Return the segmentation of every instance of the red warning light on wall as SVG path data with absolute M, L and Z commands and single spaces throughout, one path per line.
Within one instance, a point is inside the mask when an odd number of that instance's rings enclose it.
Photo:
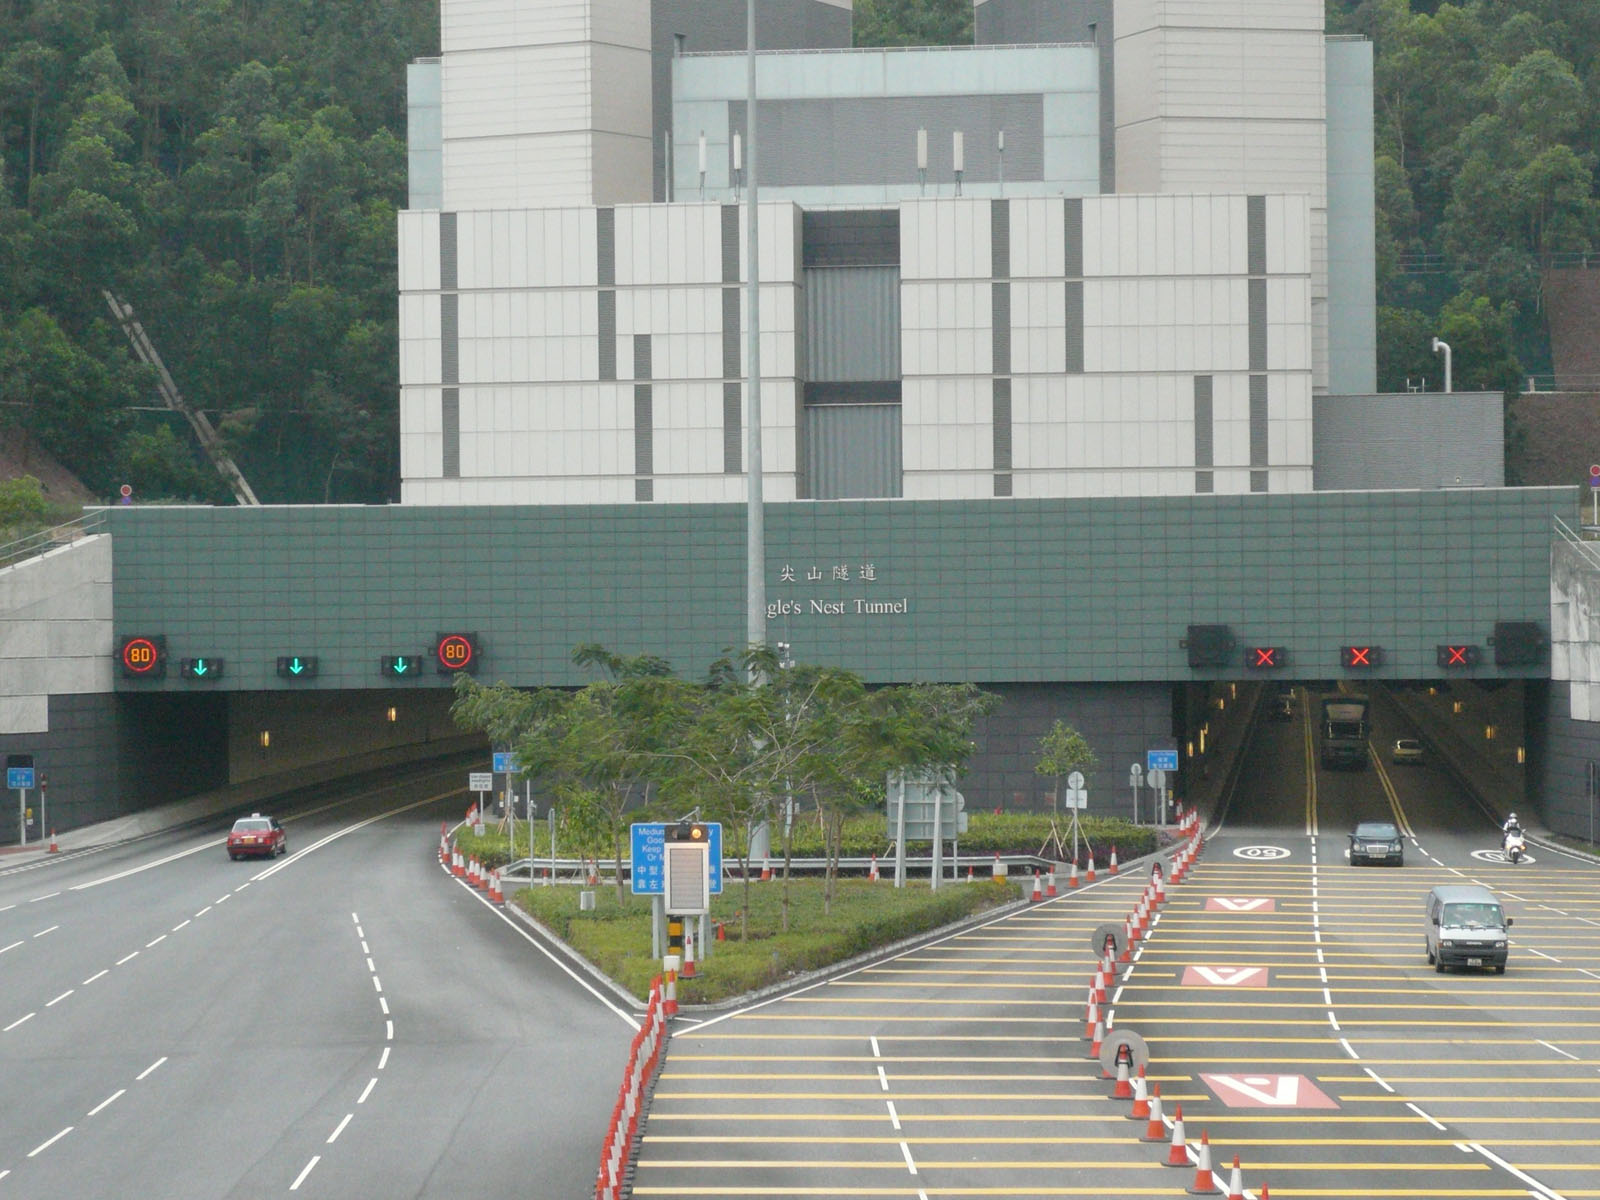
M 1251 647 L 1246 654 L 1246 667 L 1253 669 L 1273 669 L 1285 666 L 1287 657 L 1285 647 Z
M 1436 649 L 1436 660 L 1438 667 L 1459 668 L 1475 666 L 1478 660 L 1479 649 L 1478 645 L 1463 645 L 1437 644 Z
M 1344 669 L 1357 669 L 1372 668 L 1381 665 L 1383 659 L 1381 647 L 1371 646 L 1343 646 L 1341 650 L 1341 662 Z
M 475 672 L 477 655 L 476 634 L 449 633 L 438 635 L 436 642 L 436 658 L 440 673 Z

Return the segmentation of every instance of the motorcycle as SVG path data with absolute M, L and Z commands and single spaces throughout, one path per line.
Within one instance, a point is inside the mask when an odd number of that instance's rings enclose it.
M 1512 830 L 1505 833 L 1503 843 L 1503 850 L 1506 859 L 1514 865 L 1519 863 L 1525 852 L 1525 841 L 1524 836 L 1520 831 Z

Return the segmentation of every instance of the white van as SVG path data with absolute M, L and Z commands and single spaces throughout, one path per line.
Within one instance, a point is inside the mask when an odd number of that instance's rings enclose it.
M 1476 885 L 1445 885 L 1433 887 L 1427 897 L 1425 934 L 1427 961 L 1434 965 L 1436 972 L 1443 972 L 1447 966 L 1492 967 L 1496 973 L 1505 973 L 1508 953 L 1508 931 L 1514 921 L 1504 914 L 1501 904 L 1489 889 Z

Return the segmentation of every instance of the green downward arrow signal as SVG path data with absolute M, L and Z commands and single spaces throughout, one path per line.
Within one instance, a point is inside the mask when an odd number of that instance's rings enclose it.
M 408 662 L 402 657 L 394 660 L 393 670 L 396 675 L 404 674 L 408 667 Z
M 192 672 L 196 677 L 201 677 L 207 674 L 208 668 L 205 660 L 196 660 L 193 665 Z
M 303 672 L 304 666 L 302 660 L 298 657 L 291 658 L 290 667 L 291 673 L 297 675 Z

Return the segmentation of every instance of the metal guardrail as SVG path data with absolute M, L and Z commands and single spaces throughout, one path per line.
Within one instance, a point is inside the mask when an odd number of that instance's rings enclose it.
M 72 543 L 91 533 L 98 531 L 105 523 L 104 509 L 93 509 L 73 521 L 45 529 L 0 546 L 0 568 L 35 557 L 52 549 Z

